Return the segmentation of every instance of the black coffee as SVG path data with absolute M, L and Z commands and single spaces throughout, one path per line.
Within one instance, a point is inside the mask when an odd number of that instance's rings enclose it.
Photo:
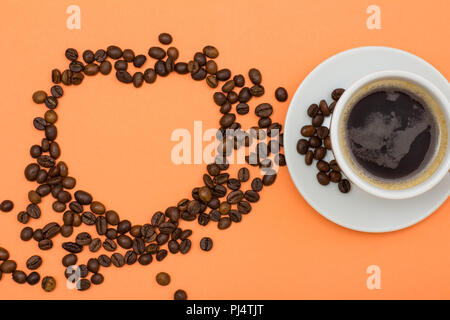
M 395 180 L 413 176 L 420 172 L 431 160 L 435 151 L 438 139 L 438 125 L 436 119 L 427 105 L 414 95 L 406 90 L 391 87 L 378 89 L 370 93 L 358 101 L 349 113 L 347 124 L 347 137 L 351 152 L 359 165 L 372 176 L 386 180 Z

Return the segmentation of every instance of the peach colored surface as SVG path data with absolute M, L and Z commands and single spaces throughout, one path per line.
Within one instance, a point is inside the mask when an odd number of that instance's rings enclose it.
M 283 123 L 289 103 L 275 103 L 272 91 L 278 86 L 286 86 L 291 97 L 299 84 L 315 66 L 331 55 L 350 48 L 369 45 L 393 46 L 413 53 L 429 61 L 448 78 L 450 73 L 448 1 L 392 1 L 388 0 L 306 1 L 138 1 L 21 1 L 3 0 L 0 6 L 0 69 L 1 167 L 0 198 L 15 201 L 14 212 L 0 214 L 0 245 L 9 249 L 21 269 L 29 255 L 40 253 L 45 260 L 39 271 L 42 275 L 54 275 L 58 282 L 57 290 L 48 295 L 38 286 L 16 285 L 8 275 L 0 281 L 0 299 L 40 298 L 69 299 L 170 299 L 177 288 L 184 288 L 191 299 L 252 299 L 367 298 L 371 299 L 412 298 L 450 298 L 450 204 L 449 200 L 427 220 L 403 231 L 379 235 L 359 233 L 342 228 L 326 220 L 314 211 L 297 192 L 285 167 L 281 170 L 275 185 L 262 191 L 262 199 L 242 222 L 225 231 L 219 231 L 212 223 L 205 228 L 185 222 L 181 225 L 194 228 L 193 247 L 189 255 L 169 255 L 165 261 L 144 267 L 139 265 L 102 269 L 105 279 L 104 284 L 82 293 L 66 289 L 63 275 L 61 237 L 56 238 L 54 250 L 41 253 L 34 242 L 25 243 L 19 240 L 20 225 L 16 222 L 16 213 L 26 207 L 28 190 L 36 186 L 23 178 L 23 169 L 30 162 L 29 147 L 41 140 L 43 134 L 33 129 L 32 119 L 43 114 L 45 107 L 32 104 L 31 95 L 36 89 L 50 89 L 50 69 L 68 66 L 63 54 L 67 47 L 96 50 L 114 44 L 146 54 L 149 47 L 156 44 L 159 32 L 170 32 L 174 38 L 174 45 L 180 49 L 180 59 L 186 61 L 207 44 L 215 45 L 221 53 L 216 62 L 236 73 L 246 73 L 251 66 L 261 70 L 267 94 L 262 98 L 275 104 L 274 119 Z M 190 194 L 192 188 L 201 184 L 205 165 L 175 165 L 170 161 L 171 133 L 176 128 L 192 129 L 194 120 L 203 120 L 203 128 L 217 126 L 219 113 L 211 98 L 213 92 L 203 83 L 198 83 L 179 75 L 174 75 L 138 89 L 118 83 L 112 74 L 87 79 L 81 86 L 67 88 L 58 108 L 59 141 L 71 174 L 77 178 L 79 188 L 88 190 L 99 200 L 135 223 L 145 224 L 155 211 L 164 209 Z M 67 30 L 65 10 L 71 3 L 81 6 L 82 30 Z M 366 26 L 366 9 L 371 3 L 381 6 L 382 29 L 370 31 Z M 368 290 L 366 268 L 373 264 L 381 267 L 381 290 Z M 42 218 L 29 224 L 34 228 L 61 217 L 50 209 L 50 199 L 45 199 Z M 158 271 L 170 272 L 173 280 L 168 287 L 160 287 L 154 281 Z M 207 254 L 199 249 L 198 240 L 209 234 L 214 240 L 213 250 Z M 84 263 L 89 255 L 85 251 L 79 258 Z M 252 114 L 246 125 L 257 122 Z

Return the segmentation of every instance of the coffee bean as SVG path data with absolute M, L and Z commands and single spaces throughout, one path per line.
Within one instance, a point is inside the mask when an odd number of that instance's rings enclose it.
M 174 65 L 174 71 L 178 73 L 179 74 L 185 74 L 189 73 L 188 66 L 188 64 L 184 62 L 179 62 Z
M 143 66 L 147 59 L 145 55 L 140 54 L 140 55 L 135 56 L 133 60 L 133 65 L 137 68 L 139 68 Z
M 175 254 L 179 252 L 179 245 L 177 241 L 175 240 L 170 240 L 168 243 L 168 247 L 169 251 L 173 254 Z
M 287 100 L 288 96 L 288 94 L 285 88 L 281 87 L 278 87 L 275 91 L 275 97 L 278 101 L 283 102 Z
M 272 106 L 268 103 L 262 103 L 257 106 L 255 110 L 255 114 L 259 117 L 269 117 L 273 112 L 273 110 Z
M 68 70 L 64 70 L 61 77 L 61 80 L 64 85 L 71 85 L 72 83 L 72 71 Z
M 100 70 L 100 69 L 99 65 L 95 64 L 96 63 L 93 63 L 86 65 L 84 69 L 84 73 L 89 76 L 92 76 L 97 74 Z
M 165 50 L 160 47 L 151 47 L 148 52 L 148 55 L 153 58 L 159 60 L 163 59 L 166 55 L 166 54 Z
M 187 295 L 185 291 L 180 289 L 178 290 L 174 293 L 174 300 L 187 300 Z
M 336 171 L 331 171 L 329 174 L 329 178 L 331 182 L 338 183 L 341 181 L 342 177 L 341 173 Z
M 228 80 L 231 76 L 231 71 L 228 69 L 221 69 L 216 72 L 216 76 L 219 81 L 224 81 Z
M 143 73 L 139 72 L 136 72 L 133 76 L 133 83 L 134 87 L 138 88 L 142 86 L 144 80 L 144 76 Z
M 14 204 L 13 203 L 11 200 L 5 200 L 0 203 L 0 210 L 3 212 L 9 212 L 14 208 Z
M 80 245 L 74 242 L 65 242 L 62 244 L 62 248 L 71 253 L 80 253 L 82 250 L 83 252 L 83 247 Z
M 118 59 L 122 57 L 123 53 L 121 49 L 117 46 L 113 45 L 109 46 L 108 45 L 106 52 L 109 57 L 113 59 Z
M 33 236 L 33 229 L 29 227 L 24 227 L 26 228 L 23 228 L 20 234 L 20 237 L 22 241 L 30 241 Z
M 320 173 L 317 173 L 317 179 L 320 184 L 326 186 L 324 185 L 328 185 L 330 181 L 326 173 L 322 172 L 318 172 Z
M 99 271 L 100 265 L 97 259 L 95 258 L 90 258 L 88 261 L 87 266 L 88 270 L 93 273 L 95 274 L 96 273 Z
M 116 77 L 120 82 L 125 83 L 132 83 L 133 79 L 130 73 L 126 71 L 122 70 L 120 70 L 116 72 Z
M 119 216 L 116 211 L 110 210 L 106 212 L 105 215 L 108 224 L 109 224 L 114 226 L 118 224 L 120 220 Z
M 61 72 L 57 69 L 53 69 L 51 74 L 52 82 L 56 84 L 62 83 L 61 82 Z
M 103 254 L 98 257 L 99 264 L 104 267 L 109 267 L 111 264 L 111 260 L 107 255 Z
M 220 219 L 218 223 L 218 228 L 222 230 L 225 229 L 227 229 L 231 224 L 231 219 L 228 217 L 224 217 L 220 218 Z
M 76 255 L 74 254 L 67 254 L 62 258 L 62 262 L 63 266 L 67 267 L 71 266 L 76 265 L 78 259 Z
M 191 246 L 191 241 L 189 239 L 185 239 L 181 241 L 180 246 L 180 253 L 185 254 L 190 250 Z
M 96 218 L 94 214 L 90 212 L 84 212 L 81 217 L 82 222 L 87 225 L 94 225 L 96 222 Z
M 127 70 L 128 66 L 128 63 L 124 60 L 117 60 L 114 65 L 114 68 L 117 70 Z
M 26 209 L 26 211 L 30 217 L 34 219 L 38 219 L 40 217 L 41 213 L 41 211 L 39 207 L 35 204 L 29 204 Z
M 269 171 L 271 172 L 266 173 L 263 177 L 262 181 L 264 186 L 268 186 L 272 185 L 275 181 L 277 176 L 275 172 L 273 171 Z
M 54 166 L 55 165 L 55 161 L 52 157 L 44 155 L 41 156 L 37 158 L 37 163 L 38 161 L 39 165 L 45 168 L 50 168 Z M 37 171 L 36 172 L 35 180 L 37 177 Z M 27 169 L 29 169 L 28 166 Z
M 112 64 L 108 61 L 102 61 L 99 68 L 100 73 L 104 75 L 108 75 L 111 72 L 112 68 Z
M 235 114 L 226 114 L 222 116 L 219 122 L 222 128 L 227 128 L 231 126 L 231 124 L 233 124 L 236 118 Z
M 324 122 L 324 118 L 322 114 L 318 114 L 312 118 L 312 122 L 311 122 L 313 126 L 317 128 L 318 127 L 320 127 L 323 123 Z
M 248 75 L 250 79 L 253 84 L 258 85 L 261 83 L 262 77 L 260 71 L 254 68 L 252 68 L 251 70 L 250 68 Z
M 172 41 L 172 36 L 170 34 L 166 33 L 162 33 L 158 36 L 158 40 L 163 44 L 167 45 L 171 43 Z
M 125 235 L 120 235 L 117 240 L 118 245 L 123 248 L 126 249 L 130 249 L 132 247 L 133 243 L 132 239 L 129 236 Z
M 213 245 L 213 243 L 212 239 L 208 237 L 205 237 L 201 239 L 200 244 L 200 248 L 205 251 L 210 251 Z
M 325 173 L 329 171 L 330 170 L 330 166 L 329 165 L 326 161 L 320 160 L 319 160 L 316 165 L 317 169 L 322 172 L 326 172 Z
M 233 179 L 229 179 L 227 183 L 228 188 L 235 191 L 236 190 L 237 190 L 241 187 L 241 183 L 240 180 L 232 178 Z
M 319 147 L 314 150 L 314 159 L 318 160 L 322 160 L 326 155 L 327 151 L 324 147 Z
M 80 232 L 76 237 L 75 242 L 80 246 L 84 246 L 88 245 L 92 242 L 92 238 L 90 234 L 86 232 Z
M 238 178 L 241 182 L 245 182 L 249 180 L 250 176 L 250 173 L 248 169 L 244 167 L 242 168 L 240 168 L 238 172 Z
M 330 163 L 330 168 L 334 171 L 340 172 L 341 171 L 339 166 L 336 161 L 337 160 L 331 160 Z
M 91 282 L 87 279 L 81 279 L 79 280 L 78 281 L 76 287 L 79 291 L 85 291 L 89 289 L 91 285 Z
M 34 240 L 38 242 L 44 239 L 44 235 L 42 231 L 42 229 L 37 229 L 34 231 L 33 238 Z
M 241 115 L 244 115 L 248 113 L 249 112 L 249 108 L 248 104 L 244 103 L 239 103 L 236 107 L 236 112 Z
M 259 97 L 263 95 L 265 92 L 265 90 L 263 86 L 259 85 L 255 85 L 251 87 L 250 90 L 251 95 L 255 97 Z
M 70 70 L 74 73 L 79 73 L 83 71 L 84 70 L 84 66 L 82 62 L 78 61 L 72 61 L 69 65 L 69 70 Z
M 5 260 L 4 262 L 0 264 L 0 271 L 5 274 L 13 273 L 16 270 L 17 266 L 16 262 L 12 260 Z
M 107 223 L 106 218 L 102 216 L 98 216 L 96 220 L 96 228 L 97 234 L 102 235 L 103 235 L 106 233 L 107 229 Z
M 46 125 L 47 127 L 47 122 L 44 118 L 40 117 L 35 117 L 33 121 L 33 126 L 38 130 L 45 130 Z
M 208 58 L 215 59 L 219 54 L 218 50 L 214 47 L 209 45 L 203 48 L 203 52 Z
M 324 139 L 324 145 L 326 149 L 330 150 L 332 149 L 331 142 L 331 138 L 332 137 L 328 136 Z
M 100 49 L 95 52 L 94 57 L 95 61 L 100 62 L 104 62 L 106 60 L 107 56 L 107 52 L 105 50 L 101 49 Z
M 251 184 L 251 187 L 253 191 L 258 192 L 262 190 L 263 186 L 262 180 L 259 178 L 254 178 Z
M 253 190 L 249 190 L 245 192 L 244 196 L 247 201 L 251 202 L 255 202 L 259 201 L 260 197 L 258 193 L 259 192 L 257 192 Z
M 40 282 L 40 277 L 39 273 L 35 272 L 32 272 L 27 276 L 26 281 L 29 285 L 34 285 Z
M 36 270 L 40 267 L 42 263 L 42 259 L 41 257 L 37 255 L 32 255 L 26 262 L 26 267 L 30 270 Z
M 119 268 L 123 266 L 125 264 L 125 260 L 122 254 L 118 253 L 113 253 L 111 257 L 111 261 L 114 266 Z
M 239 213 L 244 214 L 248 214 L 251 210 L 251 206 L 249 202 L 245 201 L 240 201 L 237 206 Z
M 317 129 L 317 135 L 320 139 L 324 139 L 328 136 L 329 132 L 329 129 L 327 127 L 323 126 L 322 126 Z
M 328 116 L 330 115 L 330 111 L 327 104 L 325 100 L 321 100 L 319 104 L 319 108 L 323 115 L 324 116 Z
M 312 136 L 308 141 L 309 142 L 309 146 L 313 147 L 314 148 L 318 147 L 322 145 L 322 140 L 320 139 L 316 136 Z
M 49 292 L 53 291 L 55 289 L 56 285 L 56 281 L 53 277 L 47 276 L 42 279 L 42 287 L 44 291 Z
M 73 232 L 73 226 L 71 226 L 63 225 L 61 228 L 61 235 L 66 238 L 71 236 Z
M 163 286 L 167 286 L 170 282 L 170 280 L 171 282 L 170 275 L 164 272 L 161 272 L 156 275 L 156 281 L 159 285 Z
M 105 239 L 103 243 L 102 244 L 103 248 L 107 251 L 109 251 L 111 252 L 116 250 L 117 249 L 117 245 L 116 244 L 113 240 L 109 239 Z
M 38 245 L 39 249 L 44 250 L 49 250 L 53 247 L 53 243 L 52 240 L 48 239 L 44 239 L 40 241 L 39 240 Z
M 101 240 L 98 238 L 93 238 L 89 245 L 89 250 L 92 252 L 96 252 L 100 249 L 102 244 L 101 245 Z
M 242 200 L 244 196 L 243 192 L 241 190 L 238 190 L 230 192 L 228 196 L 227 197 L 227 202 L 230 204 L 236 204 Z
M 88 193 L 84 191 L 80 190 L 77 190 L 74 195 L 77 202 L 81 204 L 82 205 L 89 205 L 92 201 L 92 196 Z
M 92 284 L 97 285 L 102 284 L 104 280 L 104 276 L 102 274 L 98 273 L 97 273 L 93 275 L 92 274 L 91 280 Z
M 117 232 L 121 234 L 124 234 L 130 231 L 131 229 L 131 222 L 127 220 L 123 220 L 118 224 L 117 228 Z
M 142 255 L 138 258 L 138 262 L 142 265 L 149 265 L 151 263 L 153 259 L 151 254 L 147 253 Z
M 301 134 L 306 137 L 310 137 L 314 135 L 316 133 L 316 129 L 311 125 L 306 125 L 301 128 Z
M 333 113 L 336 106 L 336 101 L 334 101 L 329 105 L 329 109 L 330 113 Z
M 78 56 L 78 54 L 77 50 L 72 48 L 68 48 L 65 52 L 65 56 L 68 60 L 73 61 L 77 60 Z
M 81 73 L 72 72 L 71 79 L 72 80 L 70 80 L 73 85 L 77 85 L 81 84 L 84 78 L 84 75 Z
M 87 64 L 91 63 L 95 61 L 95 56 L 93 51 L 91 50 L 85 50 L 82 55 L 83 59 Z
M 344 93 L 345 89 L 339 88 L 332 90 L 331 96 L 333 100 L 338 101 L 343 93 Z
M 15 270 L 12 274 L 12 277 L 15 282 L 19 284 L 22 284 L 26 282 L 27 276 L 24 272 L 19 270 Z
M 9 256 L 9 251 L 4 248 L 0 247 L 0 261 L 3 261 L 8 260 Z

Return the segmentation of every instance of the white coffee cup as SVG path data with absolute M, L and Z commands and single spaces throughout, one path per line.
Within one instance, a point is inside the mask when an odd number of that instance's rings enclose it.
M 429 190 L 439 183 L 449 173 L 450 167 L 450 107 L 449 102 L 445 95 L 434 85 L 429 81 L 420 76 L 409 72 L 393 70 L 387 70 L 370 74 L 356 81 L 348 88 L 347 88 L 338 101 L 334 109 L 330 127 L 330 133 L 332 148 L 334 156 L 342 171 L 349 180 L 362 189 L 369 193 L 379 197 L 390 199 L 404 199 L 413 197 L 423 193 Z M 390 188 L 389 185 L 381 185 L 373 182 L 364 175 L 361 169 L 359 171 L 356 162 L 352 159 L 350 150 L 346 146 L 345 136 L 342 134 L 348 110 L 354 102 L 356 96 L 373 84 L 384 80 L 396 80 L 405 81 L 421 89 L 429 95 L 426 95 L 435 101 L 434 106 L 437 107 L 439 115 L 439 137 L 436 148 L 437 151 L 430 163 L 427 173 L 423 175 L 422 180 L 400 187 L 394 187 Z

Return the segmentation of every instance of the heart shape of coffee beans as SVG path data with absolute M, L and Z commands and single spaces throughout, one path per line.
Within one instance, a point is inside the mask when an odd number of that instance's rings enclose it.
M 135 55 L 133 50 L 110 46 L 106 50 L 84 51 L 81 60 L 76 49 L 69 48 L 64 54 L 69 61 L 69 67 L 62 72 L 55 68 L 51 73 L 53 85 L 49 94 L 41 89 L 32 95 L 34 103 L 43 104 L 48 108 L 43 117 L 34 118 L 34 127 L 45 135 L 40 145 L 32 145 L 29 155 L 36 160 L 25 168 L 25 176 L 27 180 L 36 182 L 38 186 L 28 194 L 30 202 L 26 209 L 18 214 L 18 221 L 25 224 L 31 219 L 38 219 L 41 215 L 39 204 L 42 198 L 50 194 L 55 198 L 53 209 L 57 212 L 63 212 L 62 223 L 53 222 L 34 230 L 28 227 L 22 229 L 21 238 L 26 241 L 34 239 L 41 250 L 50 250 L 53 245 L 52 239 L 60 234 L 67 239 L 73 234 L 75 228 L 82 224 L 94 226 L 98 237 L 93 237 L 87 232 L 80 232 L 73 241 L 64 242 L 62 246 L 68 253 L 63 259 L 66 277 L 77 284 L 78 290 L 87 290 L 92 284 L 100 284 L 104 280 L 99 270 L 112 264 L 117 267 L 138 262 L 143 265 L 148 265 L 155 259 L 160 262 L 169 254 L 186 254 L 191 248 L 190 236 L 193 231 L 180 228 L 180 222 L 197 220 L 200 225 L 204 226 L 211 222 L 217 223 L 219 229 L 226 229 L 233 223 L 237 223 L 253 209 L 251 204 L 260 200 L 259 192 L 263 187 L 273 184 L 276 178 L 275 166 L 285 166 L 284 154 L 271 154 L 272 145 L 283 146 L 281 124 L 272 122 L 273 107 L 268 103 L 262 103 L 255 107 L 255 113 L 260 119 L 251 132 L 244 132 L 236 119 L 248 113 L 250 109 L 248 103 L 252 97 L 260 97 L 265 93 L 260 72 L 256 69 L 250 69 L 248 76 L 252 84 L 245 87 L 245 77 L 241 74 L 232 76 L 230 69 L 219 69 L 214 59 L 219 55 L 218 50 L 212 46 L 205 46 L 201 52 L 196 52 L 190 62 L 177 62 L 179 51 L 174 47 L 164 48 L 157 46 L 149 48 L 148 57 L 155 60 L 153 68 L 148 68 L 143 72 L 137 71 L 132 75 L 129 71 L 130 63 L 138 70 L 149 60 L 145 54 Z M 183 199 L 165 210 L 156 212 L 145 225 L 135 225 L 125 219 L 121 219 L 115 211 L 109 209 L 85 190 L 75 190 L 76 179 L 69 175 L 68 165 L 60 160 L 61 148 L 56 140 L 58 131 L 56 125 L 59 116 L 55 111 L 64 92 L 61 84 L 67 87 L 80 85 L 86 78 L 99 74 L 108 75 L 115 68 L 116 77 L 121 83 L 130 84 L 137 88 L 155 82 L 158 77 L 165 77 L 174 72 L 189 75 L 195 81 L 205 81 L 210 88 L 222 88 L 213 94 L 213 102 L 219 106 L 221 115 L 218 131 L 221 141 L 215 161 L 206 167 L 207 171 L 203 176 L 204 185 L 193 189 L 190 199 Z M 239 168 L 238 177 L 232 179 L 227 171 L 229 166 L 227 159 L 232 150 L 250 146 L 252 142 L 262 140 L 270 137 L 270 143 L 258 142 L 256 152 L 251 152 L 245 157 L 248 164 L 261 167 L 264 176 L 254 178 L 251 182 L 251 188 L 243 192 L 240 184 L 250 180 L 250 173 L 247 167 Z M 18 282 L 25 282 L 30 276 L 16 269 L 17 265 L 13 265 L 8 255 L 2 265 L 5 273 L 13 273 L 13 278 Z M 77 253 L 83 251 L 86 246 L 93 254 L 102 248 L 112 255 L 103 254 L 91 258 L 84 264 L 78 263 Z M 51 276 L 42 280 L 42 287 L 47 291 L 53 290 L 56 282 Z M 287 100 L 287 91 L 280 87 L 275 92 L 276 99 L 281 102 Z M 169 45 L 173 40 L 169 34 L 163 33 L 158 37 L 162 45 Z M 204 238 L 199 246 L 207 252 L 212 248 L 212 239 Z M 185 292 L 179 289 L 174 296 L 178 299 L 186 298 Z M 37 275 L 33 273 L 30 282 L 36 281 Z M 36 257 L 29 266 L 36 265 Z M 230 112 L 235 104 L 236 113 Z M 126 253 L 115 252 L 122 248 Z M 90 280 L 86 278 L 92 272 Z

